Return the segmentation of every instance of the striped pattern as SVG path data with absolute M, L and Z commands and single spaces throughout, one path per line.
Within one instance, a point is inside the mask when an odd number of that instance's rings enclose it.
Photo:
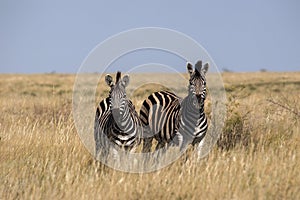
M 187 143 L 192 143 L 192 145 L 194 145 L 200 142 L 204 137 L 208 128 L 207 119 L 205 115 L 204 110 L 203 108 L 199 109 L 195 109 L 192 105 L 191 107 L 191 102 L 189 102 L 189 98 L 188 98 L 183 101 L 182 105 L 182 109 L 183 111 L 180 116 L 180 127 L 181 127 L 179 131 L 180 133 L 184 134 L 186 142 Z
M 140 112 L 140 116 L 144 129 L 143 148 L 143 152 L 149 152 L 151 149 L 153 137 L 158 141 L 157 149 L 169 143 L 174 138 L 175 134 L 178 130 L 178 116 L 180 109 L 180 99 L 174 94 L 170 92 L 164 91 L 160 91 L 152 94 L 143 102 Z
M 204 110 L 204 104 L 206 97 L 206 80 L 205 75 L 208 70 L 209 66 L 207 62 L 203 67 L 202 65 L 202 61 L 198 61 L 195 66 L 195 71 L 190 63 L 187 64 L 187 69 L 189 73 L 190 77 L 189 81 L 188 96 L 184 98 L 181 104 L 181 108 L 179 130 L 180 135 L 182 135 L 183 139 L 181 146 L 181 150 L 185 149 L 188 144 L 192 144 L 193 146 L 199 143 L 204 137 L 207 131 L 208 125 L 206 116 Z
M 203 67 L 202 65 L 202 61 L 198 61 L 195 66 L 195 71 L 190 63 L 187 64 L 187 68 L 190 76 L 189 85 L 188 96 L 182 101 L 180 119 L 179 132 L 183 137 L 183 142 L 180 149 L 184 149 L 190 142 L 193 146 L 201 141 L 204 137 L 207 131 L 208 126 L 206 117 L 204 111 L 204 104 L 206 97 L 206 80 L 205 76 L 209 66 L 207 62 Z
M 140 112 L 140 116 L 144 129 L 145 134 L 147 137 L 143 139 L 144 144 L 143 151 L 147 152 L 151 151 L 152 139 L 155 138 L 158 142 L 157 149 L 171 143 L 178 144 L 182 150 L 189 144 L 195 145 L 203 139 L 206 133 L 208 125 L 207 124 L 207 119 L 204 112 L 204 103 L 206 96 L 206 84 L 205 75 L 209 67 L 207 63 L 202 68 L 202 62 L 198 61 L 195 66 L 195 71 L 190 63 L 187 64 L 187 68 L 190 75 L 188 95 L 182 101 L 179 97 L 172 93 L 164 91 L 156 92 L 152 94 L 144 101 Z
M 117 72 L 116 84 L 114 84 L 110 75 L 106 75 L 106 82 L 111 88 L 110 92 L 109 97 L 100 102 L 100 103 L 96 110 L 94 130 L 95 147 L 96 155 L 97 157 L 100 152 L 107 154 L 112 144 L 113 148 L 119 147 L 127 151 L 131 150 L 140 142 L 140 138 L 143 131 L 141 122 L 133 104 L 126 96 L 125 88 L 128 84 L 129 80 L 129 76 L 125 75 L 121 80 L 121 73 Z

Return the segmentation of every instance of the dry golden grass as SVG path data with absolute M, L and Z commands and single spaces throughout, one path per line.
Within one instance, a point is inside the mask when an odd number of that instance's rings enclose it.
M 72 116 L 72 91 L 74 80 L 74 75 L 0 75 L 0 177 L 0 199 L 105 199 L 300 199 L 300 165 L 299 154 L 300 130 L 299 117 L 283 108 L 266 100 L 271 99 L 296 111 L 300 111 L 299 101 L 300 97 L 300 73 L 224 73 L 223 77 L 226 88 L 228 100 L 228 113 L 226 125 L 222 138 L 209 155 L 199 162 L 189 159 L 185 162 L 181 159 L 162 170 L 146 174 L 134 174 L 119 172 L 104 166 L 95 160 L 84 147 L 77 135 Z M 139 107 L 142 100 L 154 87 L 136 92 L 133 101 Z M 108 88 L 104 84 L 100 84 L 98 91 L 98 100 L 107 95 Z M 184 85 L 177 85 L 184 91 Z

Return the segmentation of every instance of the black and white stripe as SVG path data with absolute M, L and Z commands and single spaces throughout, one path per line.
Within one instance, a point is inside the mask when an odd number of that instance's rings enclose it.
M 152 94 L 143 102 L 140 112 L 140 116 L 143 126 L 144 130 L 143 147 L 143 152 L 151 152 L 152 141 L 154 137 L 158 142 L 156 149 L 158 149 L 171 142 L 175 135 L 178 130 L 178 116 L 180 109 L 180 98 L 174 94 L 170 92 L 164 91 L 160 91 Z
M 202 61 L 198 61 L 195 66 L 195 70 L 193 70 L 193 66 L 189 63 L 187 64 L 187 68 L 190 76 L 189 83 L 188 96 L 184 98 L 181 104 L 181 108 L 179 124 L 179 132 L 183 137 L 183 142 L 181 146 L 182 149 L 186 147 L 190 142 L 193 146 L 199 143 L 204 137 L 207 131 L 208 125 L 206 116 L 204 110 L 204 104 L 206 97 L 206 80 L 205 75 L 208 70 L 209 66 L 207 62 L 202 68 Z
M 208 125 L 207 124 L 207 120 L 204 111 L 204 103 L 206 96 L 206 82 L 205 75 L 208 69 L 209 65 L 206 63 L 202 69 L 202 62 L 199 60 L 195 66 L 195 70 L 193 70 L 193 66 L 189 63 L 187 64 L 187 68 L 190 75 L 188 95 L 182 101 L 181 98 L 170 92 L 162 91 L 153 93 L 144 101 L 140 111 L 140 116 L 144 129 L 145 134 L 143 151 L 148 153 L 151 149 L 153 137 L 158 141 L 157 149 L 162 147 L 167 144 L 179 144 L 182 150 L 189 144 L 195 145 L 203 139 L 206 133 Z
M 130 100 L 126 97 L 126 93 L 125 89 L 129 83 L 129 76 L 125 75 L 121 80 L 121 73 L 117 71 L 116 83 L 114 83 L 112 78 L 110 75 L 106 75 L 105 79 L 107 84 L 111 87 L 109 97 L 100 102 L 99 106 L 97 107 L 95 119 L 94 132 L 95 146 L 96 156 L 98 156 L 99 152 L 103 152 L 108 153 L 110 146 L 119 147 L 127 151 L 134 149 L 139 143 L 143 132 L 142 125 L 134 106 Z

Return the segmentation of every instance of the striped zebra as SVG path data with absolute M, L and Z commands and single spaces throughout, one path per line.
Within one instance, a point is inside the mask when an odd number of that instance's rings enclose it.
M 117 154 L 116 148 L 120 148 L 126 151 L 131 151 L 139 144 L 141 135 L 143 131 L 139 117 L 132 102 L 126 97 L 126 92 L 125 88 L 129 85 L 129 76 L 125 75 L 121 79 L 121 72 L 117 72 L 116 79 L 116 83 L 113 82 L 113 78 L 109 75 L 105 75 L 105 80 L 107 84 L 110 88 L 109 96 L 100 102 L 96 110 L 94 129 L 95 148 L 96 158 L 101 151 L 101 156 L 105 156 L 109 153 L 109 149 L 113 146 L 113 155 Z
M 155 138 L 158 142 L 156 150 L 161 148 L 167 145 L 167 147 L 172 144 L 179 145 L 182 151 L 187 145 L 191 143 L 194 145 L 200 142 L 205 136 L 207 129 L 207 120 L 204 111 L 204 103 L 206 96 L 206 81 L 205 76 L 209 66 L 207 62 L 202 68 L 202 61 L 198 61 L 195 66 L 195 71 L 191 63 L 187 63 L 187 69 L 190 76 L 188 94 L 183 100 L 171 92 L 163 91 L 156 92 L 150 95 L 143 103 L 140 112 L 140 116 L 144 129 L 143 148 L 143 152 L 151 152 L 152 140 Z
M 206 116 L 204 110 L 204 104 L 206 97 L 206 78 L 205 76 L 209 68 L 209 64 L 207 63 L 202 67 L 202 61 L 198 61 L 195 65 L 195 71 L 193 68 L 192 64 L 188 63 L 187 65 L 187 69 L 190 76 L 188 90 L 188 95 L 183 100 L 181 104 L 181 109 L 179 123 L 179 135 L 182 135 L 183 139 L 181 146 L 181 149 L 184 149 L 190 143 L 194 146 L 202 141 L 207 131 L 208 125 Z

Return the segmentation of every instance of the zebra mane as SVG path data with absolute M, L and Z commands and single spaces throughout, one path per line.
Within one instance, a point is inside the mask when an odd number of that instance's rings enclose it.
M 121 77 L 121 72 L 119 71 L 117 71 L 116 79 L 116 83 L 118 83 Z
M 195 71 L 196 75 L 199 75 L 197 76 L 201 75 L 202 66 L 202 62 L 200 59 L 195 65 Z

